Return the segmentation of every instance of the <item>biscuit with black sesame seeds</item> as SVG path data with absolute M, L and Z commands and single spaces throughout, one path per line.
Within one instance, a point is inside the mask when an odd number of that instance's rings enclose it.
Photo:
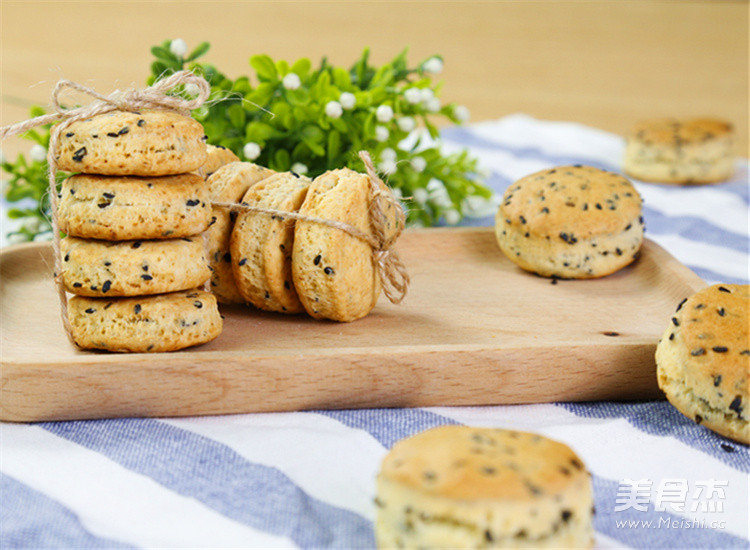
M 209 144 L 206 146 L 207 150 L 207 157 L 205 162 L 197 171 L 198 174 L 205 179 L 207 179 L 215 172 L 224 165 L 235 162 L 241 161 L 233 151 L 223 146 Z
M 190 117 L 171 111 L 145 110 L 141 112 L 115 111 L 72 123 L 61 132 L 56 158 L 60 170 L 79 173 L 110 175 L 158 176 L 171 175 L 195 171 L 203 165 L 207 156 L 204 131 L 202 125 Z
M 61 230 L 69 235 L 83 238 L 108 240 L 157 239 L 167 239 L 192 236 L 201 233 L 210 225 L 211 211 L 207 183 L 199 176 L 193 173 L 159 177 L 111 176 L 80 174 L 70 177 L 63 182 L 58 209 L 58 221 Z
M 349 322 L 365 316 L 373 309 L 378 299 L 381 289 L 379 275 L 373 260 L 373 250 L 369 244 L 341 229 L 313 221 L 298 220 L 295 225 L 292 265 L 293 283 L 305 310 L 314 318 Z M 313 180 L 299 213 L 308 217 L 346 223 L 367 235 L 371 235 L 370 177 L 345 168 L 326 172 Z M 389 203 L 384 210 L 386 239 L 398 231 L 398 217 L 394 206 Z M 385 192 L 391 192 L 379 181 L 378 187 Z
M 219 302 L 228 304 L 245 302 L 234 280 L 230 248 L 230 240 L 237 213 L 226 207 L 213 205 L 212 210 L 212 224 L 205 233 L 209 262 L 212 272 L 210 285 Z M 252 186 L 275 173 L 271 170 L 252 163 L 239 161 L 227 164 L 217 169 L 207 180 L 211 202 L 239 203 L 244 195 Z
M 296 313 L 304 311 L 292 281 L 292 255 L 294 239 L 294 221 L 281 215 L 253 212 L 239 212 L 232 233 L 230 246 L 234 279 L 241 294 L 247 302 L 263 310 L 287 313 Z M 289 172 L 285 172 L 268 177 L 251 187 L 241 201 L 250 206 L 286 212 L 297 212 L 304 200 L 311 182 L 309 178 Z
M 618 174 L 588 166 L 562 166 L 533 173 L 518 180 L 507 189 L 495 218 L 495 232 L 499 247 L 508 258 L 523 269 L 545 277 L 586 279 L 606 276 L 628 265 L 638 257 L 643 240 L 644 226 L 641 197 L 630 181 Z
M 112 241 L 90 240 L 67 236 L 61 240 L 60 246 L 62 259 L 61 280 L 67 291 L 80 296 L 103 297 L 139 296 L 178 291 L 198 287 L 210 278 L 210 274 L 202 236 L 177 239 L 132 241 Z
M 568 446 L 539 435 L 509 430 L 450 425 L 427 430 L 397 442 L 383 460 L 376 482 L 377 487 L 375 531 L 378 548 L 408 548 L 591 547 L 593 543 L 593 498 L 590 476 L 581 460 Z
M 734 145 L 733 141 L 734 133 L 732 125 L 724 121 L 713 119 L 698 119 L 680 120 L 671 118 L 645 121 L 635 125 L 627 137 L 624 159 L 624 171 L 631 177 L 650 182 L 681 184 L 700 184 L 715 183 L 727 180 L 733 175 L 735 167 Z
M 125 298 L 96 298 L 73 296 L 68 303 L 68 316 L 71 326 L 71 335 L 80 348 L 116 352 L 159 352 L 174 351 L 211 341 L 221 333 L 222 319 L 219 313 L 215 297 L 210 293 L 196 289 L 173 293 Z
M 697 423 L 727 437 L 750 445 L 750 427 L 748 423 L 750 392 L 748 388 L 750 381 L 750 346 L 748 326 L 750 319 L 750 285 L 717 284 L 699 291 L 680 303 L 656 349 L 657 381 L 668 400 L 683 414 Z

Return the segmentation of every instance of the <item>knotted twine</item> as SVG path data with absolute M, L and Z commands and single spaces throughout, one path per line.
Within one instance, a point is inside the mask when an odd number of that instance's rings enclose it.
M 75 122 L 113 111 L 137 112 L 146 109 L 175 111 L 188 117 L 191 110 L 198 108 L 207 100 L 210 94 L 210 86 L 205 79 L 188 71 L 179 71 L 145 89 L 129 89 L 122 91 L 117 90 L 108 96 L 103 96 L 91 88 L 68 80 L 59 80 L 52 93 L 52 106 L 55 112 L 12 125 L 0 128 L 0 140 L 23 133 L 37 126 L 59 122 L 51 128 L 47 155 L 49 192 L 51 211 L 51 224 L 53 236 L 54 266 L 55 281 L 60 301 L 62 322 L 66 333 L 71 342 L 75 343 L 72 337 L 72 329 L 68 316 L 68 302 L 61 275 L 62 269 L 60 246 L 60 234 L 57 217 L 58 201 L 56 178 L 58 169 L 57 154 L 61 132 Z M 60 94 L 67 89 L 72 89 L 95 98 L 94 102 L 69 110 L 60 104 Z M 179 86 L 194 84 L 199 93 L 195 98 L 188 100 L 178 96 L 169 96 L 168 92 Z
M 67 295 L 62 280 L 62 262 L 60 248 L 60 234 L 57 216 L 58 205 L 57 182 L 57 151 L 61 132 L 75 122 L 113 111 L 137 112 L 146 109 L 175 111 L 188 117 L 191 111 L 201 106 L 210 97 L 210 86 L 205 79 L 188 71 L 180 71 L 144 89 L 117 90 L 108 96 L 103 96 L 91 88 L 65 79 L 58 81 L 52 93 L 52 106 L 56 112 L 0 128 L 0 140 L 23 133 L 35 127 L 60 122 L 51 127 L 47 154 L 48 177 L 53 243 L 55 281 L 60 302 L 62 323 L 68 338 L 75 344 L 69 319 Z M 295 212 L 288 212 L 234 203 L 212 202 L 213 205 L 239 210 L 283 216 L 289 219 L 300 220 L 323 224 L 343 231 L 369 245 L 373 252 L 372 259 L 382 283 L 382 289 L 387 298 L 395 305 L 403 300 L 408 289 L 409 277 L 405 267 L 392 247 L 405 226 L 405 217 L 401 205 L 377 175 L 369 155 L 365 150 L 358 153 L 364 164 L 370 180 L 369 197 L 371 235 L 345 222 L 305 216 Z M 68 88 L 95 98 L 93 102 L 77 108 L 67 109 L 60 103 L 60 94 Z M 170 91 L 181 85 L 193 84 L 198 92 L 197 96 L 190 100 L 177 96 L 167 95 Z M 396 214 L 396 226 L 389 236 L 385 211 L 389 205 Z

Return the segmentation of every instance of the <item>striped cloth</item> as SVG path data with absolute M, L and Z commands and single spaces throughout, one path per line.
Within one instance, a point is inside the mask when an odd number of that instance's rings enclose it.
M 685 418 L 664 401 L 631 403 L 605 402 L 483 407 L 321 411 L 172 419 L 124 419 L 26 424 L 0 424 L 0 548 L 96 548 L 195 547 L 373 548 L 374 480 L 381 459 L 396 440 L 434 426 L 453 423 L 534 431 L 567 443 L 581 456 L 592 473 L 596 505 L 595 527 L 598 547 L 671 548 L 748 548 L 749 448 L 723 438 Z M 748 283 L 748 162 L 742 160 L 736 178 L 725 184 L 687 188 L 635 183 L 644 200 L 647 234 L 708 282 Z M 490 172 L 489 183 L 499 195 L 516 178 L 549 166 L 581 163 L 619 171 L 624 143 L 618 136 L 574 124 L 539 121 L 522 114 L 444 132 L 446 149 L 468 148 Z M 492 225 L 492 216 L 470 221 L 476 225 Z

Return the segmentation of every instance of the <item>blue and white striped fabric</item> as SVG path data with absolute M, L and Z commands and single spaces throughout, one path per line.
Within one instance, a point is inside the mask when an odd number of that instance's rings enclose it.
M 595 523 L 598 547 L 671 548 L 748 548 L 748 482 L 750 453 L 747 447 L 722 438 L 682 416 L 665 401 L 633 403 L 569 403 L 496 407 L 321 411 L 173 419 L 132 419 L 0 425 L 0 548 L 258 548 L 373 548 L 374 480 L 381 459 L 395 441 L 432 426 L 451 423 L 512 428 L 537 432 L 567 443 L 582 457 L 593 475 L 596 509 Z M 708 282 L 748 283 L 748 162 L 742 160 L 736 178 L 725 184 L 686 188 L 634 182 L 644 199 L 647 234 Z M 499 194 L 518 177 L 553 165 L 582 163 L 619 171 L 624 142 L 617 136 L 575 124 L 543 122 L 520 114 L 444 133 L 445 148 L 469 147 L 491 174 L 489 182 Z M 492 224 L 492 218 L 482 218 L 471 223 Z

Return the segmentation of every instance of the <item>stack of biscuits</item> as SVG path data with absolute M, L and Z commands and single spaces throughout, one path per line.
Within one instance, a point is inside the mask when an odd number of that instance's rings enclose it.
M 191 118 L 171 111 L 113 112 L 71 123 L 62 131 L 56 157 L 59 169 L 77 173 L 63 182 L 57 214 L 60 230 L 68 235 L 60 241 L 62 268 L 59 276 L 66 290 L 74 295 L 67 304 L 71 336 L 81 348 L 125 352 L 155 352 L 172 351 L 210 341 L 220 334 L 222 323 L 215 296 L 199 288 L 211 277 L 204 249 L 203 233 L 212 222 L 207 185 L 201 176 L 195 173 L 206 161 L 206 145 L 202 126 Z
M 365 316 L 374 308 L 380 293 L 380 279 L 372 260 L 372 247 L 367 243 L 343 229 L 318 221 L 324 220 L 349 226 L 366 235 L 371 236 L 371 181 L 369 176 L 346 168 L 326 172 L 313 180 L 293 172 L 278 173 L 248 162 L 231 162 L 218 168 L 207 180 L 212 203 L 238 204 L 255 209 L 234 211 L 227 207 L 215 206 L 213 216 L 216 220 L 207 233 L 209 258 L 212 268 L 211 288 L 220 303 L 247 303 L 263 310 L 284 313 L 307 313 L 314 318 L 349 322 Z M 384 209 L 383 222 L 387 240 L 401 230 L 396 206 L 389 203 Z M 296 222 L 284 213 L 297 213 L 308 218 Z M 388 191 L 383 183 L 377 181 L 379 190 Z

